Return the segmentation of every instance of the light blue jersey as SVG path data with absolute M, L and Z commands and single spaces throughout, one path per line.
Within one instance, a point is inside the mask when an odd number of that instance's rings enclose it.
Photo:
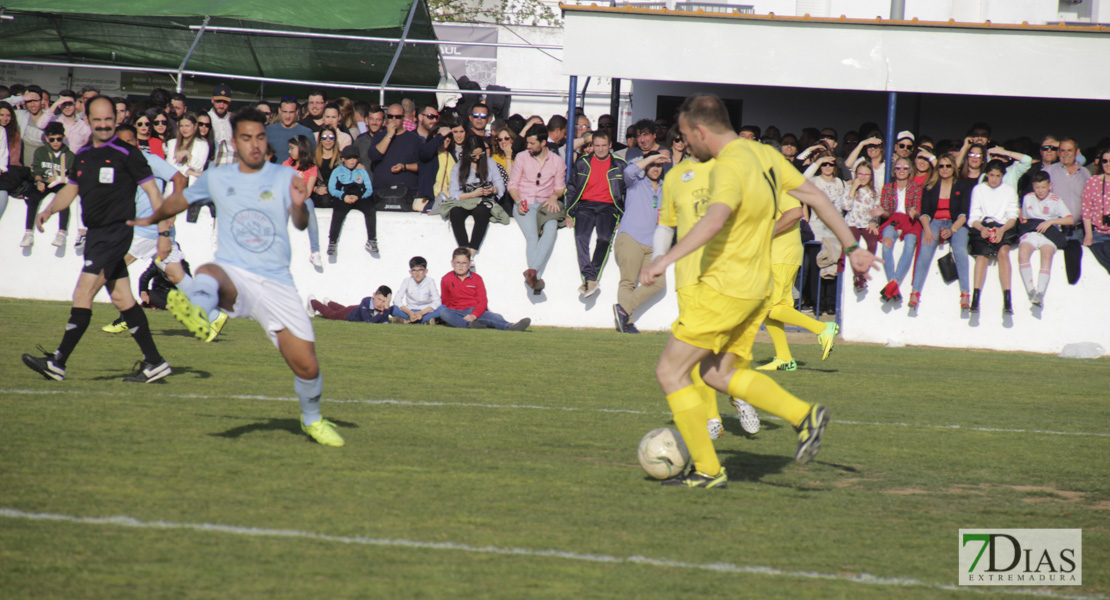
M 297 171 L 291 168 L 267 162 L 260 171 L 250 174 L 241 172 L 238 163 L 210 169 L 185 190 L 184 196 L 190 204 L 210 200 L 216 205 L 218 246 L 215 259 L 289 286 L 295 286 L 289 269 L 291 253 L 288 225 L 291 203 L 290 188 Z
M 171 181 L 174 175 L 179 174 L 178 170 L 163 159 L 146 151 L 141 151 L 153 173 L 154 177 L 158 180 L 157 184 L 160 190 L 164 189 L 165 184 Z M 148 194 L 139 186 L 136 192 L 136 218 L 150 217 L 154 211 Z M 158 235 L 158 224 L 148 226 L 134 227 L 134 234 L 143 238 L 156 239 Z

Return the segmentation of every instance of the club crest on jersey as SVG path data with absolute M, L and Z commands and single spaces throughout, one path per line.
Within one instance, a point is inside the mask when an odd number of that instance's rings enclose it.
M 272 189 L 269 185 L 264 187 L 260 188 L 260 193 L 259 197 L 260 201 L 268 201 L 273 199 L 273 194 Z
M 689 182 L 694 178 L 695 174 L 694 170 L 689 170 L 682 173 L 681 180 L 684 182 Z

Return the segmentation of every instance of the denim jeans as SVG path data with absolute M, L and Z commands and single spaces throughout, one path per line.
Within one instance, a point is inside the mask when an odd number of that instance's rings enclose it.
M 470 323 L 464 319 L 473 311 L 473 308 L 461 309 L 451 309 L 444 306 L 440 308 L 440 317 L 448 326 L 459 328 L 467 328 Z M 500 315 L 487 310 L 481 316 L 476 319 L 476 321 L 498 330 L 505 330 L 511 325 Z
M 555 243 L 557 234 L 558 224 L 557 220 L 550 220 L 545 223 L 541 235 L 538 226 L 537 215 L 541 202 L 528 201 L 528 211 L 522 216 L 519 211 L 520 205 L 516 206 L 513 211 L 514 218 L 521 229 L 526 241 L 526 252 L 527 268 L 536 270 L 540 276 Z
M 953 222 L 952 220 L 939 220 L 935 219 L 930 221 L 929 226 L 934 239 L 932 244 L 927 244 L 923 241 L 918 255 L 916 268 L 914 273 L 912 289 L 919 292 L 922 290 L 932 265 L 932 261 L 939 242 L 939 231 L 950 228 Z M 948 240 L 956 265 L 960 290 L 966 294 L 969 290 L 968 239 L 969 229 L 965 226 L 957 230 Z
M 431 312 L 423 316 L 420 322 L 424 325 L 434 318 L 441 318 L 444 307 L 441 305 Z M 391 308 L 390 317 L 401 318 L 406 320 L 410 319 L 408 315 L 402 311 L 400 307 L 395 305 Z
M 901 283 L 905 281 L 905 277 L 912 265 L 917 245 L 917 235 L 907 234 L 904 238 L 904 244 L 902 254 L 895 267 L 893 247 L 889 248 L 883 243 L 881 250 L 884 263 L 884 271 L 888 280 L 896 279 Z M 898 232 L 893 226 L 888 225 L 882 231 L 881 239 L 891 239 L 897 242 Z
M 319 239 L 319 228 L 313 200 L 310 197 L 305 199 L 305 205 L 308 211 L 309 218 L 307 228 L 310 244 L 310 252 L 319 252 L 320 248 Z

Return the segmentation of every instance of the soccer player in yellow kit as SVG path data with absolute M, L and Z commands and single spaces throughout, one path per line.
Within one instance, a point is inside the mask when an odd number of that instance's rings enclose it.
M 752 342 L 769 308 L 772 286 L 770 246 L 778 214 L 777 203 L 786 191 L 813 208 L 845 246 L 851 263 L 865 273 L 876 259 L 871 253 L 857 246 L 841 216 L 825 195 L 772 147 L 741 139 L 732 129 L 727 111 L 720 99 L 709 94 L 688 97 L 679 111 L 680 132 L 693 154 L 701 160 L 717 158 L 710 177 L 710 200 L 705 215 L 676 245 L 641 272 L 641 283 L 650 284 L 671 264 L 704 245 L 701 278 L 676 322 L 655 372 L 694 463 L 690 471 L 663 481 L 664 485 L 713 488 L 727 486 L 727 475 L 720 463 L 707 430 L 707 409 L 689 374 L 698 363 L 703 380 L 713 388 L 788 420 L 798 433 L 797 462 L 806 463 L 818 452 L 823 431 L 829 420 L 827 408 L 803 402 L 778 386 L 771 378 L 750 369 Z
M 672 168 L 664 178 L 661 212 L 655 236 L 653 258 L 658 258 L 668 250 L 677 231 L 677 238 L 682 239 L 705 213 L 710 201 L 709 182 L 715 159 L 702 162 L 690 156 Z M 675 285 L 680 317 L 693 294 L 701 274 L 702 248 L 698 248 L 675 263 Z M 724 431 L 717 403 L 717 392 L 702 380 L 698 369 L 693 369 L 690 374 L 693 383 L 706 407 L 708 419 L 707 428 L 710 439 L 717 439 Z M 744 431 L 750 434 L 757 433 L 760 428 L 760 419 L 752 406 L 741 399 L 729 398 L 738 413 L 738 418 Z
M 835 322 L 824 323 L 801 313 L 794 308 L 793 285 L 802 262 L 804 253 L 801 238 L 800 222 L 803 212 L 801 203 L 789 194 L 784 194 L 779 199 L 778 205 L 779 213 L 771 246 L 771 266 L 773 277 L 773 290 L 771 308 L 764 324 L 775 348 L 775 358 L 756 369 L 764 371 L 770 370 L 797 371 L 797 365 L 791 354 L 785 331 L 785 324 L 799 326 L 817 335 L 822 348 L 822 360 L 826 360 L 832 351 L 838 329 Z

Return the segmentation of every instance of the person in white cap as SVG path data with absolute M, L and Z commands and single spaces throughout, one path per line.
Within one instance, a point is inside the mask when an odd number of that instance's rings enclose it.
M 915 148 L 915 137 L 913 133 L 909 131 L 902 131 L 897 134 L 894 148 L 894 152 L 897 157 L 905 158 L 912 161 L 911 157 Z
M 216 167 L 234 163 L 235 159 L 234 145 L 232 143 L 232 130 L 229 111 L 231 100 L 231 88 L 223 83 L 215 86 L 211 100 L 213 108 L 207 113 L 211 117 L 213 142 L 216 148 L 213 159 Z

